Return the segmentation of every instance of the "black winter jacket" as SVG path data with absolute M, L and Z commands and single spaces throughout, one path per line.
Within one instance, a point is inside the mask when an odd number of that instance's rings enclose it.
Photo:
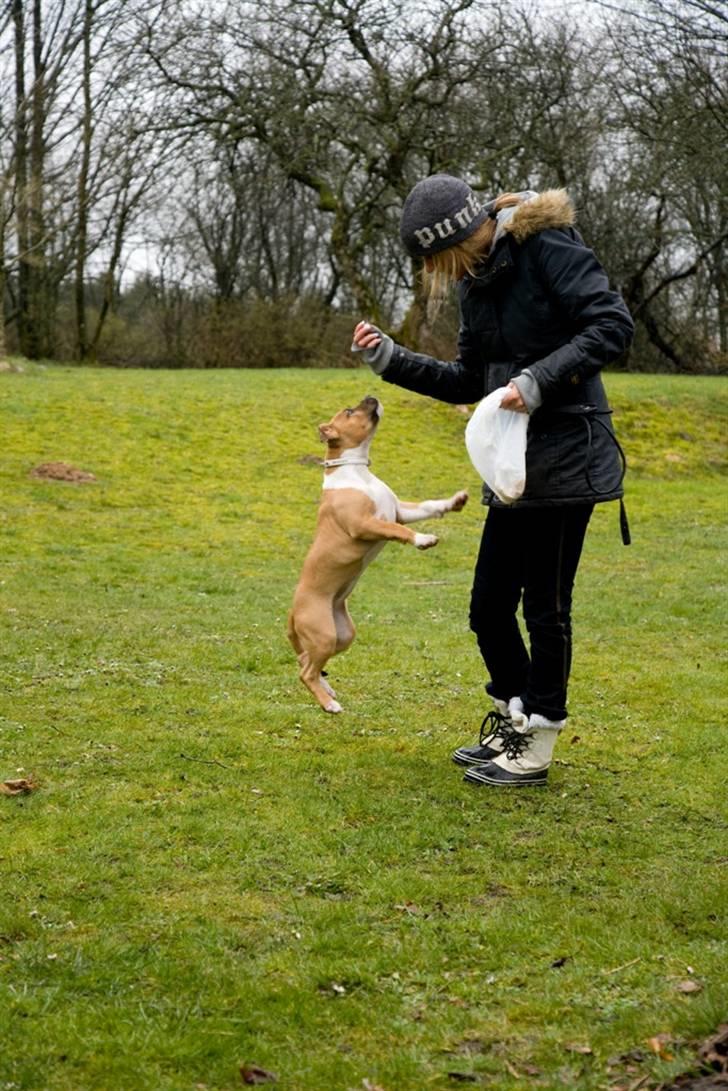
M 605 501 L 622 497 L 623 467 L 599 370 L 626 351 L 634 335 L 632 319 L 620 295 L 610 289 L 605 271 L 573 227 L 574 211 L 566 192 L 557 190 L 544 192 L 516 209 L 505 231 L 476 277 L 459 282 L 460 325 L 458 359 L 451 365 L 396 345 L 381 378 L 398 386 L 454 404 L 473 404 L 528 368 L 540 388 L 542 404 L 529 419 L 525 493 L 515 506 L 537 506 Z M 486 487 L 483 502 L 500 506 L 500 500 Z

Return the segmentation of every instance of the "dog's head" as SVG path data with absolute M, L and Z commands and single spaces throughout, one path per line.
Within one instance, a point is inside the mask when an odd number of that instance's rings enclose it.
M 372 396 L 367 396 L 355 407 L 348 407 L 341 410 L 328 422 L 319 425 L 319 438 L 330 446 L 344 450 L 358 447 L 371 440 L 383 413 L 383 408 L 378 399 Z

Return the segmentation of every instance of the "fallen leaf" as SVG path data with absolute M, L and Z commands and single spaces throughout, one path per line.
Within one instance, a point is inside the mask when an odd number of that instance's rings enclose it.
M 277 1082 L 277 1077 L 272 1073 L 254 1064 L 244 1064 L 240 1066 L 240 1073 L 243 1083 L 247 1085 L 254 1085 Z
M 676 985 L 676 989 L 681 993 L 686 994 L 693 994 L 702 991 L 703 986 L 698 981 L 691 979 L 687 979 L 682 981 L 681 981 Z
M 566 1051 L 583 1055 L 592 1055 L 593 1051 L 590 1046 L 577 1043 L 566 1043 L 563 1047 Z
M 384 1088 L 380 1084 L 376 1084 L 365 1078 L 362 1083 L 364 1091 L 384 1091 Z
M 669 1047 L 673 1045 L 673 1040 L 669 1034 L 659 1034 L 647 1040 L 650 1048 L 660 1059 L 669 1061 L 675 1058 Z
M 34 790 L 37 786 L 33 780 L 26 778 L 22 778 L 3 781 L 0 785 L 0 794 L 11 796 L 22 794 L 27 794 Z
M 394 909 L 401 912 L 404 912 L 411 915 L 416 915 L 421 912 L 420 908 L 414 903 L 408 900 L 408 902 L 394 905 Z

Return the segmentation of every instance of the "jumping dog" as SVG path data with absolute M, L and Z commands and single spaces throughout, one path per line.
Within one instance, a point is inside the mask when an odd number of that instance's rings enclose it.
M 356 407 L 342 409 L 327 423 L 319 425 L 319 437 L 327 446 L 322 497 L 314 540 L 305 559 L 288 618 L 288 637 L 298 658 L 300 678 L 325 712 L 338 713 L 343 710 L 322 671 L 330 657 L 347 649 L 355 638 L 355 628 L 347 608 L 347 599 L 365 568 L 389 541 L 397 541 L 424 550 L 437 545 L 437 536 L 413 531 L 407 524 L 461 510 L 469 498 L 466 491 L 460 491 L 447 499 L 427 500 L 417 503 L 400 501 L 389 487 L 369 471 L 369 448 L 384 410 L 376 397 L 366 396 Z

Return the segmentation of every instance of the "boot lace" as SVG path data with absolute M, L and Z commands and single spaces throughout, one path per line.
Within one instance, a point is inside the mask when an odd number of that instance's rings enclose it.
M 512 724 L 509 718 L 496 710 L 492 710 L 486 714 L 480 728 L 479 746 L 483 746 L 487 740 L 492 740 L 498 738 L 503 740 L 504 745 L 509 745 L 511 734 L 514 734 Z
M 506 745 L 505 747 L 506 757 L 510 760 L 514 760 L 520 757 L 524 751 L 528 749 L 533 739 L 532 733 L 528 732 L 523 734 L 513 730 L 505 741 Z

